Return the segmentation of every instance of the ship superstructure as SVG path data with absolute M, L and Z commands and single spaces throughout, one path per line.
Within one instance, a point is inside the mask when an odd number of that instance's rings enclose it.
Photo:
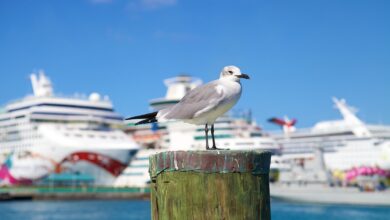
M 34 94 L 7 104 L 0 114 L 0 152 L 3 161 L 0 171 L 0 184 L 25 184 L 40 181 L 50 176 L 71 176 L 76 179 L 78 175 L 88 178 L 94 185 L 111 185 L 116 178 L 126 166 L 139 147 L 134 141 L 121 130 L 123 126 L 123 118 L 114 111 L 112 104 L 107 96 L 102 97 L 97 93 L 93 93 L 87 98 L 78 96 L 70 97 L 62 97 L 54 95 L 50 79 L 42 71 L 38 74 L 31 74 L 31 80 Z
M 356 109 L 347 105 L 346 101 L 342 99 L 333 98 L 334 105 L 340 112 L 343 118 L 340 120 L 318 122 L 312 128 L 304 129 L 297 129 L 292 132 L 283 132 L 271 133 L 271 135 L 276 141 L 282 145 L 282 154 L 285 159 L 313 158 L 315 150 L 319 148 L 323 150 L 326 167 L 331 170 L 347 170 L 354 167 L 365 166 L 374 167 L 378 166 L 386 169 L 390 169 L 390 126 L 378 125 L 368 125 L 358 118 L 356 114 Z

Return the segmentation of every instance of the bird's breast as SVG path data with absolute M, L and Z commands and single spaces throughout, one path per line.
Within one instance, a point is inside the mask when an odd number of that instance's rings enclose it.
M 242 90 L 241 84 L 239 82 L 235 82 L 227 81 L 228 82 L 223 82 L 221 85 L 221 89 L 225 98 L 226 102 L 230 102 L 235 101 L 235 102 L 240 98 Z

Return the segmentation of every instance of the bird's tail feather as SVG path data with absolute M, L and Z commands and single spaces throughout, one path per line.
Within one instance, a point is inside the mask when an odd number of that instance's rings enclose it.
M 136 125 L 157 122 L 157 121 L 156 117 L 158 112 L 157 111 L 155 112 L 149 113 L 141 115 L 130 117 L 125 119 L 127 120 L 140 119 L 144 119 L 136 123 Z
M 140 121 L 135 124 L 135 125 L 146 124 L 150 123 L 157 122 L 157 119 L 155 118 L 148 118 L 150 119 L 145 119 Z

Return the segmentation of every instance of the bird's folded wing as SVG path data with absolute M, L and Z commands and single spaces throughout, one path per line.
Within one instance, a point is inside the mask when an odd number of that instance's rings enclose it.
M 201 113 L 205 113 L 214 109 L 219 105 L 220 105 L 224 98 L 223 90 L 218 88 L 218 84 L 214 81 L 207 84 L 197 87 L 186 94 L 179 103 L 168 109 L 164 113 L 164 118 L 169 119 L 191 119 L 195 117 Z

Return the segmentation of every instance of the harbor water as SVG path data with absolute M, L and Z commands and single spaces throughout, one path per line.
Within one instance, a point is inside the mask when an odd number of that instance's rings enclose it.
M 150 219 L 150 202 L 147 200 L 139 200 L 105 201 L 101 200 L 97 201 L 28 201 L 0 202 L 0 211 L 1 215 L 0 219 L 14 220 L 23 219 L 42 220 L 40 219 L 67 220 L 76 220 L 90 219 L 101 220 L 110 219 L 121 220 Z M 351 219 L 358 220 L 387 220 L 390 215 L 390 208 L 386 207 L 341 206 L 318 205 L 302 204 L 295 204 L 278 201 L 272 201 L 272 220 L 295 219 L 310 220 L 308 219 L 325 220 Z

